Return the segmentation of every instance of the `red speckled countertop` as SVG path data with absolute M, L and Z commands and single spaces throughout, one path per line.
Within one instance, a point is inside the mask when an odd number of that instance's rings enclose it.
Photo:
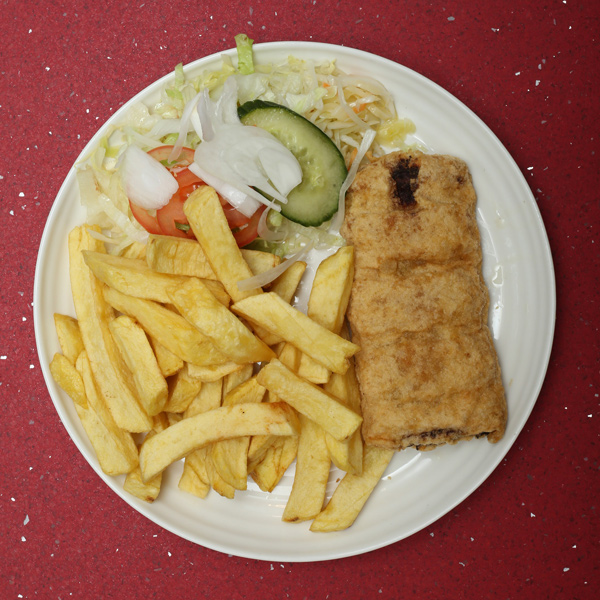
M 0 401 L 0 598 L 373 598 L 595 598 L 599 581 L 598 540 L 599 324 L 600 169 L 598 162 L 600 5 L 592 2 L 559 1 L 371 2 L 321 0 L 179 3 L 146 1 L 102 3 L 4 0 L 0 20 L 0 129 L 5 150 L 0 156 L 0 202 L 5 231 L 1 247 Z M 266 562 L 229 556 L 180 539 L 136 512 L 101 481 L 76 448 L 60 420 L 46 388 L 38 360 L 33 325 L 33 284 L 37 253 L 46 219 L 64 177 L 91 136 L 124 102 L 175 66 L 231 47 L 238 32 L 245 32 L 257 42 L 301 40 L 346 45 L 380 55 L 417 71 L 448 90 L 483 119 L 511 153 L 533 192 L 548 234 L 556 271 L 557 315 L 554 344 L 545 382 L 530 418 L 508 455 L 478 490 L 443 517 L 407 539 L 361 556 L 315 563 Z

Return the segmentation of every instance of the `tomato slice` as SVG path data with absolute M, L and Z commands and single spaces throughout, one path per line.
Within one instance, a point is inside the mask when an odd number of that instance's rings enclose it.
M 130 201 L 129 203 L 133 216 L 144 229 L 150 233 L 159 235 L 163 233 L 158 222 L 157 216 L 150 213 L 146 210 L 134 204 Z
M 238 211 L 230 205 L 228 203 L 222 207 L 230 228 L 233 229 L 239 228 L 249 223 L 251 218 Z
M 185 200 L 181 197 L 179 193 L 176 193 L 167 205 L 157 211 L 157 218 L 158 224 L 161 230 L 162 234 L 171 236 L 191 239 L 195 239 L 187 218 L 183 211 L 183 207 Z
M 180 188 L 184 188 L 196 184 L 201 184 L 205 183 L 188 168 L 184 168 L 180 170 L 175 170 L 171 171 L 174 176 L 177 180 Z
M 232 232 L 239 248 L 241 248 L 247 245 L 253 241 L 258 237 L 258 233 L 257 229 L 260 218 L 266 207 L 264 206 L 258 209 L 250 219 L 247 225 L 236 231 Z
M 178 158 L 172 162 L 168 159 L 174 146 L 170 145 L 165 145 L 150 150 L 147 152 L 157 160 L 162 163 L 170 170 L 177 167 L 186 167 L 194 161 L 194 151 L 190 148 L 184 147 L 182 148 Z
M 188 221 L 183 211 L 183 204 L 191 193 L 201 185 L 205 185 L 203 181 L 187 168 L 194 160 L 194 150 L 184 147 L 175 161 L 168 160 L 174 146 L 164 145 L 153 149 L 148 152 L 151 156 L 165 165 L 178 182 L 179 190 L 175 193 L 166 206 L 154 212 L 150 212 L 130 202 L 132 212 L 137 221 L 151 234 L 166 235 L 191 239 L 195 238 Z M 258 221 L 265 207 L 259 208 L 251 218 L 238 211 L 223 198 L 219 196 L 226 218 L 239 247 L 243 247 L 253 241 L 257 236 Z

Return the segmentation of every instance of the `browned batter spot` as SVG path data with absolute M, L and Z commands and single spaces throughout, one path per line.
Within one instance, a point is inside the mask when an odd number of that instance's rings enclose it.
M 414 196 L 418 183 L 419 166 L 416 162 L 412 162 L 408 158 L 399 160 L 395 166 L 391 169 L 390 174 L 395 184 L 395 194 L 396 204 L 401 207 L 407 208 L 415 205 L 416 201 Z

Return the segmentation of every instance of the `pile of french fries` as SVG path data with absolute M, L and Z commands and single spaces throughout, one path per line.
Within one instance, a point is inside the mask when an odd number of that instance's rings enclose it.
M 120 256 L 109 255 L 91 226 L 73 228 L 68 239 L 70 277 L 76 316 L 54 315 L 60 349 L 49 366 L 56 383 L 71 397 L 103 471 L 109 476 L 125 475 L 124 490 L 145 501 L 153 502 L 160 492 L 162 472 L 176 461 L 185 460 L 178 488 L 203 499 L 212 489 L 228 499 L 246 488 L 250 476 L 264 492 L 272 492 L 292 462 L 296 461 L 293 484 L 282 518 L 287 522 L 312 520 L 311 531 L 335 531 L 351 526 L 388 465 L 394 451 L 364 446 L 361 435 L 360 397 L 352 359 L 359 348 L 344 335 L 345 317 L 354 271 L 353 247 L 342 247 L 317 267 L 306 314 L 290 305 L 307 265 L 296 261 L 266 288 L 240 291 L 238 282 L 276 267 L 281 259 L 269 253 L 238 249 L 214 189 L 203 185 L 190 196 L 183 208 L 197 240 L 152 235 L 146 245 L 133 244 Z M 327 503 L 325 494 L 332 464 L 346 472 Z

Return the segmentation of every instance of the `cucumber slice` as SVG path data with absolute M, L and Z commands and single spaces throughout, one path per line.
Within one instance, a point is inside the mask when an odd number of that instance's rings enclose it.
M 297 113 L 281 105 L 266 101 L 254 100 L 245 103 L 238 108 L 238 114 L 243 124 L 257 126 L 270 132 L 292 152 L 301 166 L 303 177 L 302 182 L 288 194 L 288 204 L 282 206 L 282 213 L 286 218 L 306 226 L 318 226 L 332 217 L 338 209 L 339 191 L 347 175 L 347 171 L 342 154 L 330 138 L 314 124 Z

